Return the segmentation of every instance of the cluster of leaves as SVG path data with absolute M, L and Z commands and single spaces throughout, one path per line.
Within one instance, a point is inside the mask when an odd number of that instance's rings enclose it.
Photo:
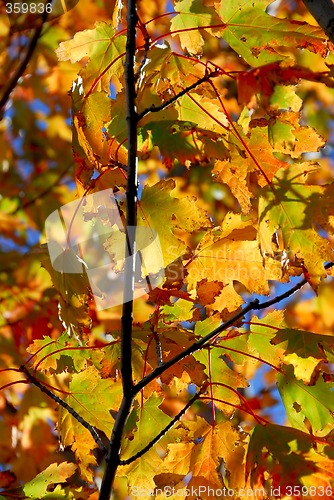
M 334 198 L 332 164 L 321 151 L 329 140 L 333 108 L 333 45 L 300 3 L 241 0 L 139 1 L 135 60 L 139 182 L 138 225 L 159 236 L 164 268 L 164 283 L 134 301 L 132 363 L 134 384 L 212 332 L 221 322 L 239 314 L 239 320 L 138 390 L 123 431 L 120 453 L 121 461 L 114 484 L 115 498 L 134 497 L 138 487 L 142 498 L 162 498 L 173 488 L 172 498 L 195 498 L 188 492 L 201 486 L 201 500 L 226 486 L 234 491 L 236 500 L 247 498 L 271 498 L 271 490 L 278 486 L 284 499 L 290 486 L 317 486 L 317 499 L 333 486 L 333 389 L 331 365 L 334 361 L 331 270 L 324 264 L 333 261 Z M 45 220 L 52 211 L 78 197 L 112 188 L 123 220 L 126 216 L 125 196 L 129 151 L 126 118 L 126 4 L 81 0 L 69 13 L 45 24 L 28 68 L 11 95 L 0 126 L 0 179 L 6 188 L 0 197 L 1 261 L 0 288 L 1 459 L 0 486 L 7 497 L 97 499 L 108 441 L 123 400 L 121 307 L 98 310 L 86 274 L 63 274 L 51 267 L 43 233 Z M 2 40 L 0 85 L 3 91 L 17 69 L 16 65 L 33 35 L 27 23 L 15 30 L 3 11 L 0 21 Z M 280 295 L 298 276 L 313 295 L 298 294 L 281 308 L 279 301 L 262 315 L 241 315 L 243 304 L 250 296 Z M 118 272 L 122 270 L 118 239 L 112 236 L 103 243 Z M 99 216 L 97 208 L 86 205 L 83 226 Z M 285 425 L 278 425 L 275 415 L 285 405 Z M 54 393 L 72 409 L 57 403 Z M 141 279 L 147 278 L 148 271 L 142 266 Z

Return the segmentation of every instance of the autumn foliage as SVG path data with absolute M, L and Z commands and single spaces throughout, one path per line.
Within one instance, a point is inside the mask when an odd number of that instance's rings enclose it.
M 334 498 L 333 304 L 334 290 L 333 274 L 334 202 L 332 152 L 334 101 L 334 47 L 301 2 L 257 0 L 138 0 L 137 7 L 132 89 L 129 77 L 129 2 L 81 0 L 64 15 L 43 19 L 25 13 L 10 22 L 3 4 L 0 19 L 1 46 L 0 199 L 0 313 L 0 498 L 105 500 L 108 480 L 115 499 L 187 499 L 232 498 L 239 500 L 304 498 L 308 500 Z M 161 284 L 133 301 L 127 306 L 103 307 L 103 292 L 93 289 L 85 271 L 75 274 L 57 271 L 50 260 L 44 222 L 60 206 L 111 188 L 124 226 L 132 217 L 138 227 L 159 236 L 164 275 Z M 103 248 L 119 274 L 126 264 L 119 250 L 127 244 L 124 231 L 104 239 Z M 99 214 L 99 208 L 85 201 L 82 227 L 95 221 L 112 226 L 112 220 Z M 141 282 L 151 277 L 144 265 L 139 270 Z M 130 120 L 135 128 L 135 144 L 129 133 Z M 133 196 L 136 179 L 138 169 L 138 202 Z M 80 255 L 81 260 L 94 261 L 94 255 Z M 31 46 L 26 66 L 19 68 Z M 162 270 L 150 268 L 151 276 Z

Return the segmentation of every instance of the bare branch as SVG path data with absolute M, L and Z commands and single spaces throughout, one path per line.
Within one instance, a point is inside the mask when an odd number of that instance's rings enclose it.
M 102 452 L 106 457 L 107 454 L 107 450 L 103 444 L 101 439 L 98 433 L 92 425 L 91 425 L 76 412 L 73 408 L 42 384 L 37 378 L 30 374 L 28 370 L 25 365 L 21 365 L 19 371 L 23 372 L 26 376 L 29 382 L 37 387 L 48 396 L 69 412 L 80 424 L 88 430 L 99 447 Z
M 134 386 L 133 390 L 135 394 L 145 387 L 145 386 L 163 373 L 169 368 L 189 355 L 196 351 L 200 349 L 210 340 L 215 336 L 230 326 L 232 326 L 237 320 L 242 318 L 246 313 L 252 310 L 256 310 L 256 309 L 259 304 L 258 298 L 257 300 L 251 302 L 244 308 L 240 312 L 236 314 L 224 323 L 218 327 L 210 333 L 197 341 L 188 348 L 182 351 L 174 357 L 163 363 L 150 373 Z
M 136 46 L 136 35 L 137 15 L 136 0 L 127 0 L 127 35 L 125 68 L 126 94 L 126 116 L 128 135 L 128 174 L 126 192 L 127 211 L 126 215 L 127 233 L 127 249 L 125 263 L 125 281 L 126 293 L 128 302 L 124 303 L 122 315 L 121 369 L 123 392 L 123 398 L 114 426 L 110 440 L 110 445 L 106 460 L 106 468 L 100 491 L 100 500 L 106 500 L 110 498 L 113 483 L 117 469 L 120 463 L 120 453 L 121 441 L 124 427 L 133 403 L 132 350 L 133 297 L 135 280 L 135 264 L 136 242 L 135 233 L 132 238 L 129 230 L 137 226 L 137 207 L 138 185 L 137 158 L 137 133 L 138 115 L 136 111 L 136 77 L 134 69 Z
M 15 73 L 9 82 L 0 100 L 0 121 L 3 117 L 4 108 L 12 92 L 16 86 L 19 80 L 24 73 L 31 59 L 37 45 L 38 40 L 41 35 L 43 27 L 48 18 L 47 6 L 52 4 L 52 0 L 47 0 L 44 11 L 41 17 L 41 23 L 36 29 L 32 37 L 25 56 L 24 57 L 18 67 Z
M 272 305 L 276 304 L 289 297 L 292 295 L 304 286 L 309 281 L 305 278 L 302 280 L 293 287 L 282 294 L 274 298 L 264 302 L 258 305 L 257 310 L 263 309 L 271 306 Z M 324 265 L 324 269 L 328 269 L 334 266 L 334 263 L 331 262 Z
M 166 108 L 172 104 L 176 101 L 181 97 L 186 94 L 190 91 L 196 88 L 203 83 L 207 81 L 211 78 L 219 75 L 220 73 L 216 70 L 207 74 L 201 78 L 191 85 L 185 88 L 166 102 L 158 106 L 153 105 L 145 109 L 140 113 L 138 115 L 138 120 L 140 120 L 150 112 L 158 112 Z
M 23 203 L 15 209 L 12 213 L 14 216 L 19 210 L 24 209 L 34 204 L 39 200 L 44 197 L 52 191 L 59 183 L 62 179 L 68 172 L 71 167 L 72 167 L 73 163 L 70 163 L 57 177 L 55 181 L 37 195 Z
M 286 292 L 270 300 L 260 303 L 258 299 L 251 302 L 238 313 L 233 316 L 214 330 L 202 338 L 186 349 L 167 361 L 163 363 L 154 370 L 133 387 L 135 395 L 149 383 L 159 376 L 176 363 L 205 346 L 211 339 L 234 324 L 237 320 L 242 318 L 247 312 L 263 309 L 278 303 L 287 298 L 304 286 L 308 282 L 307 279 L 303 279 L 297 284 Z M 334 266 L 332 262 L 325 265 L 325 269 L 328 269 Z
M 306 7 L 324 31 L 330 40 L 334 43 L 334 5 L 332 0 L 302 0 Z
M 143 448 L 133 456 L 125 460 L 120 460 L 120 465 L 127 465 L 131 463 L 142 456 L 154 446 L 181 418 L 195 401 L 199 398 L 201 394 L 203 394 L 208 386 L 208 384 L 204 384 L 204 385 L 189 401 L 185 406 L 158 435 L 154 438 Z

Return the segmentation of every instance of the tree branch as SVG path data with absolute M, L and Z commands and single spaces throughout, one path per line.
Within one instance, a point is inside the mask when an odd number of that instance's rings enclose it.
M 47 20 L 48 14 L 46 6 L 52 4 L 52 0 L 48 0 L 45 5 L 45 9 L 41 17 L 41 21 L 40 26 L 37 27 L 33 36 L 32 37 L 25 56 L 19 65 L 15 73 L 5 89 L 3 94 L 0 100 L 0 121 L 2 120 L 5 106 L 12 92 L 16 86 L 19 80 L 24 73 L 31 59 L 37 45 L 38 39 L 40 38 L 42 30 L 44 25 Z
M 127 0 L 127 35 L 125 68 L 126 116 L 128 135 L 128 174 L 126 192 L 127 211 L 126 215 L 127 233 L 125 268 L 125 281 L 124 300 L 128 300 L 123 304 L 122 319 L 121 370 L 123 391 L 123 398 L 117 416 L 110 441 L 109 451 L 106 458 L 106 468 L 100 491 L 100 500 L 109 500 L 112 491 L 112 487 L 116 472 L 120 462 L 120 453 L 121 441 L 124 427 L 132 406 L 134 396 L 133 391 L 132 364 L 132 334 L 133 312 L 133 297 L 135 281 L 135 267 L 136 237 L 135 233 L 129 233 L 137 226 L 137 207 L 138 185 L 137 158 L 137 133 L 138 115 L 136 109 L 136 77 L 134 69 L 136 46 L 136 35 L 137 15 L 136 0 Z
M 238 313 L 204 337 L 200 339 L 186 349 L 181 352 L 159 366 L 134 386 L 133 391 L 135 395 L 149 383 L 159 376 L 169 368 L 189 355 L 203 347 L 209 340 L 230 326 L 234 324 L 237 320 L 242 318 L 246 313 L 252 310 L 255 310 L 259 304 L 258 298 L 251 302 Z
M 207 81 L 211 78 L 219 75 L 220 73 L 216 70 L 207 74 L 201 78 L 191 85 L 185 88 L 166 102 L 158 106 L 151 105 L 153 106 L 148 107 L 138 114 L 138 121 L 151 112 L 158 112 L 166 108 L 170 105 L 176 101 L 181 97 L 186 94 L 190 91 L 196 88 L 203 83 Z
M 52 191 L 59 183 L 62 179 L 68 172 L 73 165 L 72 161 L 58 176 L 54 182 L 42 191 L 37 195 L 18 206 L 12 213 L 14 215 L 20 210 L 24 209 L 34 204 L 39 200 L 44 197 Z
M 275 304 L 276 304 L 292 295 L 308 282 L 307 279 L 303 279 L 298 283 L 286 292 L 270 300 L 260 303 L 258 298 L 251 302 L 238 313 L 231 317 L 230 319 L 223 323 L 210 333 L 205 336 L 186 349 L 167 361 L 163 363 L 150 373 L 134 386 L 133 391 L 135 395 L 137 393 L 149 383 L 166 371 L 169 368 L 186 357 L 195 352 L 201 348 L 214 337 L 231 326 L 239 319 L 243 317 L 248 312 L 263 309 Z M 328 269 L 334 266 L 333 262 L 325 264 L 325 269 Z
M 324 31 L 333 44 L 334 42 L 334 5 L 332 0 L 302 0 L 306 7 Z
M 190 407 L 200 396 L 205 391 L 209 384 L 207 382 L 189 401 L 184 407 L 158 435 L 154 438 L 143 448 L 133 456 L 125 460 L 120 460 L 120 465 L 127 465 L 131 463 L 142 456 L 154 446 L 181 418 L 186 412 Z
M 103 444 L 101 439 L 95 428 L 91 425 L 78 414 L 73 408 L 60 398 L 47 388 L 35 377 L 29 372 L 25 365 L 21 365 L 19 371 L 23 372 L 26 376 L 29 382 L 37 387 L 48 396 L 69 412 L 77 421 L 89 431 L 93 438 L 104 455 L 105 457 L 107 454 L 107 450 Z

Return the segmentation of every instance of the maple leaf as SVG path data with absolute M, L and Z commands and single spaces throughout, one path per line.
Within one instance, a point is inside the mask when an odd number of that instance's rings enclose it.
M 219 151 L 219 147 L 214 143 L 218 141 L 220 148 L 220 156 L 224 158 L 228 155 L 226 147 L 224 143 L 221 139 L 221 135 L 209 129 L 198 128 L 195 122 L 180 120 L 176 120 L 163 119 L 159 121 L 150 121 L 140 128 L 141 139 L 144 143 L 141 149 L 144 153 L 153 148 L 153 146 L 158 146 L 164 162 L 167 168 L 171 168 L 174 164 L 176 158 L 180 164 L 189 164 L 193 162 L 208 162 L 211 150 Z
M 75 339 L 71 339 L 66 331 L 56 340 L 51 339 L 50 337 L 44 336 L 42 340 L 34 340 L 32 344 L 27 348 L 27 352 L 34 355 L 33 358 L 33 366 L 36 367 L 38 365 L 40 371 L 45 371 L 46 374 L 52 374 L 58 371 L 58 369 L 62 370 L 58 363 L 61 358 L 66 356 L 68 358 L 72 359 L 73 365 L 73 369 L 80 372 L 86 364 L 87 356 L 87 351 L 83 351 L 82 349 L 64 349 L 67 347 L 79 347 L 79 343 Z M 67 363 L 66 369 L 70 371 L 72 367 Z
M 173 18 L 171 22 L 171 29 L 172 33 L 177 34 L 180 38 L 182 48 L 187 50 L 191 54 L 201 54 L 204 43 L 203 38 L 199 29 L 193 29 L 196 28 L 203 27 L 205 31 L 215 36 L 218 36 L 222 30 L 222 23 L 216 12 L 208 7 L 204 6 L 200 0 L 183 0 L 175 2 L 175 10 L 179 14 Z
M 91 94 L 87 97 L 79 95 L 77 91 L 72 91 L 72 98 L 73 122 L 73 146 L 76 156 L 76 163 L 78 164 L 79 160 L 88 163 L 83 170 L 88 170 L 88 165 L 92 165 L 98 170 L 110 164 L 111 159 L 113 158 L 111 146 L 111 141 L 108 141 L 103 126 L 109 123 L 111 115 L 111 101 L 105 92 L 98 92 Z M 121 150 L 119 153 L 118 160 L 127 161 Z
M 267 282 L 270 278 L 264 267 L 263 262 L 258 243 L 254 238 L 254 235 L 251 220 L 245 221 L 238 215 L 229 214 L 224 220 L 221 227 L 206 231 L 206 233 L 199 243 L 190 261 L 187 265 L 188 274 L 186 279 L 190 289 L 195 288 L 200 281 L 206 278 L 210 281 L 218 281 L 226 285 L 234 281 L 238 281 L 244 285 L 251 292 L 255 292 L 261 294 L 267 294 L 269 290 Z
M 184 321 L 191 320 L 194 312 L 194 307 L 193 302 L 185 299 L 179 299 L 170 306 L 165 304 L 161 309 L 162 314 L 166 316 L 166 323 L 176 321 Z
M 229 127 L 229 122 L 225 114 L 221 108 L 220 102 L 218 98 L 213 99 L 203 98 L 203 95 L 197 91 L 193 91 L 182 96 L 177 102 L 176 108 L 178 111 L 179 120 L 188 121 L 196 124 L 198 129 L 206 129 L 224 135 Z
M 284 347 L 280 346 L 276 347 L 272 341 L 276 333 L 278 328 L 284 327 L 284 316 L 282 311 L 276 310 L 266 315 L 260 319 L 256 316 L 252 317 L 250 328 L 251 333 L 248 340 L 248 345 L 251 351 L 257 355 L 262 360 L 270 363 L 275 366 L 279 366 L 281 361 Z
M 145 67 L 145 73 L 150 82 L 154 84 L 157 92 L 160 96 L 165 95 L 166 89 L 162 86 L 162 82 L 168 82 L 172 89 L 180 91 L 186 86 L 190 85 L 205 75 L 205 69 L 202 64 L 196 62 L 183 57 L 182 55 L 172 51 L 167 41 L 165 41 L 163 46 L 159 45 L 153 46 L 150 51 L 150 59 Z
M 160 344 L 162 357 L 163 361 L 167 361 L 172 358 L 186 348 L 191 346 L 194 340 L 193 332 L 180 328 L 164 327 L 158 329 L 156 333 Z M 177 363 L 167 370 L 161 375 L 161 379 L 164 384 L 170 384 L 176 377 L 180 379 L 182 378 L 186 380 L 188 384 L 193 383 L 201 387 L 205 379 L 203 372 L 204 365 L 195 360 L 193 356 L 190 357 Z M 146 351 L 146 361 L 149 365 L 154 367 L 157 363 L 157 355 L 156 348 L 153 342 L 148 347 L 145 343 Z M 152 336 L 151 332 L 143 330 L 139 331 L 135 330 L 134 334 L 135 336 L 146 340 L 149 332 Z
M 90 287 L 87 275 L 84 270 L 84 266 L 82 266 L 82 274 L 70 273 L 64 273 L 56 271 L 51 263 L 50 258 L 44 247 L 40 252 L 43 267 L 47 270 L 51 277 L 54 286 L 59 293 L 60 314 L 60 318 L 63 323 L 75 337 L 81 339 L 84 333 L 91 325 L 91 318 L 88 311 L 89 293 Z M 77 261 L 77 255 L 70 249 L 67 253 L 67 257 Z
M 334 361 L 334 351 L 332 346 L 333 340 L 331 336 L 321 335 L 306 331 L 288 329 L 278 330 L 275 336 L 271 339 L 271 343 L 277 345 L 283 344 L 284 351 L 284 364 L 293 364 L 295 377 L 299 380 L 303 381 L 306 385 L 313 385 L 319 377 L 321 371 L 316 369 L 322 360 L 326 363 Z
M 206 373 L 210 380 L 211 388 L 210 393 L 207 397 L 207 402 L 209 402 L 212 396 L 212 404 L 219 409 L 222 410 L 227 417 L 231 417 L 235 411 L 234 405 L 240 405 L 240 400 L 239 396 L 235 390 L 247 387 L 248 384 L 245 378 L 229 367 L 223 357 L 223 353 L 221 349 L 213 349 L 209 351 L 204 350 L 194 354 L 195 359 L 201 362 L 205 366 L 210 366 L 210 370 L 206 369 Z M 236 389 L 232 391 L 230 388 Z
M 114 27 L 109 22 L 97 22 L 94 29 L 86 30 L 76 33 L 72 40 L 61 42 L 56 53 L 60 61 L 65 61 L 69 60 L 73 63 L 88 57 L 88 62 L 85 67 L 81 72 L 84 87 L 88 93 L 93 87 L 99 90 L 103 89 L 109 93 L 109 89 L 110 77 L 115 75 L 118 79 L 123 75 L 124 67 L 122 58 L 125 54 L 125 47 L 126 37 L 123 35 L 116 35 Z
M 210 227 L 211 223 L 205 211 L 197 206 L 194 197 L 184 197 L 182 198 L 172 195 L 176 185 L 175 180 L 170 179 L 166 180 L 162 180 L 153 186 L 144 188 L 140 202 L 140 208 L 138 216 L 138 222 L 139 226 L 144 226 L 155 229 L 158 234 L 163 255 L 164 265 L 166 266 L 171 263 L 186 251 L 186 244 L 176 236 L 178 229 L 191 233 L 202 228 Z M 162 218 L 162 213 L 164 222 L 162 225 Z
M 312 286 L 316 289 L 320 281 L 326 274 L 322 263 L 332 260 L 332 251 L 328 243 L 317 232 L 313 226 L 312 219 L 309 215 L 313 209 L 320 202 L 324 188 L 320 186 L 313 186 L 305 183 L 308 174 L 313 170 L 313 166 L 303 163 L 294 165 L 286 169 L 280 170 L 273 180 L 272 185 L 263 189 L 259 200 L 260 242 L 262 253 L 273 254 L 272 238 L 277 229 L 282 232 L 284 248 L 294 253 L 296 257 L 302 259 L 309 275 L 309 280 Z
M 289 167 L 288 162 L 279 160 L 275 155 L 275 149 L 270 143 L 267 137 L 263 132 L 263 127 L 253 127 L 246 136 L 237 124 L 234 133 L 230 135 L 230 157 L 227 159 L 219 159 L 214 163 L 213 174 L 216 175 L 215 180 L 219 182 L 226 183 L 230 188 L 233 195 L 237 198 L 243 213 L 249 213 L 251 206 L 251 200 L 254 195 L 250 190 L 249 181 L 249 174 L 255 171 L 258 176 L 257 182 L 262 187 L 268 185 L 278 171 Z
M 172 420 L 163 412 L 159 408 L 163 398 L 162 398 L 153 393 L 148 400 L 144 403 L 140 409 L 136 410 L 136 415 L 138 420 L 136 429 L 132 440 L 124 439 L 122 443 L 122 459 L 129 458 L 139 451 Z M 158 455 L 157 449 L 151 448 L 145 456 L 139 458 L 128 466 L 124 466 L 120 468 L 120 474 L 126 474 L 128 477 L 129 488 L 135 486 L 139 488 L 143 487 L 146 491 L 154 487 L 153 477 L 156 471 L 162 463 L 162 458 Z M 158 447 L 164 446 L 164 438 L 159 441 Z
M 308 386 L 296 379 L 293 373 L 293 368 L 290 364 L 277 376 L 277 383 L 289 420 L 294 427 L 303 430 L 308 429 L 307 422 L 311 425 L 312 431 L 316 432 L 325 428 L 327 424 L 333 424 L 333 419 L 334 405 L 332 396 L 333 390 L 333 383 L 327 383 L 320 377 L 313 386 Z
M 282 494 L 289 494 L 286 488 L 290 485 L 300 485 L 298 486 L 313 484 L 319 485 L 318 473 L 324 480 L 319 483 L 323 485 L 329 484 L 331 472 L 323 474 L 324 465 L 331 468 L 329 456 L 325 458 L 322 454 L 313 451 L 312 436 L 296 429 L 270 424 L 264 426 L 256 426 L 252 432 L 248 448 L 246 462 L 246 474 L 250 476 L 250 483 L 251 487 L 265 487 L 265 473 L 269 473 L 272 480 L 272 486 L 276 488 L 279 487 Z
M 84 371 L 77 374 L 73 374 L 69 385 L 70 395 L 66 397 L 66 402 L 89 423 L 107 434 L 110 433 L 114 420 L 110 413 L 111 410 L 117 411 L 121 400 L 121 383 L 110 379 L 101 379 L 99 372 L 95 367 L 90 366 Z
M 229 3 L 223 0 L 218 5 L 217 13 L 224 24 L 222 35 L 231 48 L 244 58 L 247 63 L 255 67 L 284 59 L 284 47 L 293 46 L 321 54 L 324 58 L 327 51 L 326 38 L 320 28 L 303 22 L 276 18 L 264 12 L 268 5 L 267 0 L 237 0 Z
M 74 453 L 80 472 L 82 478 L 89 483 L 93 483 L 93 473 L 92 468 L 96 466 L 97 462 L 95 457 L 93 451 L 97 446 L 89 431 L 80 424 L 80 423 L 61 407 L 59 411 L 59 420 L 61 428 L 60 435 L 60 440 L 63 447 L 70 447 Z
M 52 485 L 66 482 L 68 478 L 72 476 L 77 468 L 76 464 L 65 462 L 58 463 L 60 464 L 55 463 L 48 466 L 44 471 L 40 473 L 31 481 L 25 484 L 23 490 L 26 497 L 34 499 L 43 497 L 44 498 L 50 498 L 48 494 L 48 487 Z M 54 492 L 58 499 L 66 498 L 64 490 L 60 487 L 57 486 Z M 53 498 L 57 498 L 54 495 Z
M 300 116 L 297 112 L 287 111 L 280 114 L 278 119 L 272 121 L 273 123 L 269 122 L 268 132 L 270 141 L 275 151 L 289 155 L 293 158 L 298 158 L 304 153 L 318 150 L 325 145 L 325 141 L 313 128 L 300 126 L 299 121 Z
M 183 422 L 183 424 L 188 430 L 186 442 L 180 443 L 172 443 L 168 444 L 168 453 L 165 461 L 159 472 L 169 474 L 163 478 L 168 481 L 168 475 L 170 484 L 182 479 L 190 472 L 193 474 L 187 486 L 188 488 L 201 486 L 204 487 L 202 491 L 203 499 L 208 499 L 209 487 L 216 490 L 223 487 L 223 482 L 221 474 L 218 471 L 222 458 L 229 466 L 233 461 L 233 456 L 236 452 L 237 447 L 235 444 L 239 439 L 238 431 L 232 428 L 230 422 L 216 424 L 214 428 L 201 417 L 197 417 L 196 422 Z M 156 482 L 159 482 L 159 475 L 156 476 Z
M 252 102 L 255 95 L 261 96 L 261 103 L 270 99 L 270 104 L 275 106 L 279 93 L 282 108 L 298 112 L 302 104 L 302 99 L 295 94 L 295 88 L 292 86 L 299 83 L 301 79 L 316 81 L 324 81 L 329 86 L 334 85 L 330 77 L 321 72 L 317 73 L 313 72 L 309 69 L 296 65 L 291 66 L 279 61 L 249 70 L 238 75 L 238 95 L 239 101 L 248 106 Z
M 167 290 L 156 287 L 154 290 L 150 291 L 149 296 L 150 300 L 158 305 L 166 305 L 164 304 L 172 305 L 171 301 L 171 297 L 178 297 L 193 302 L 193 300 L 188 293 L 181 290 L 175 289 L 169 289 Z

